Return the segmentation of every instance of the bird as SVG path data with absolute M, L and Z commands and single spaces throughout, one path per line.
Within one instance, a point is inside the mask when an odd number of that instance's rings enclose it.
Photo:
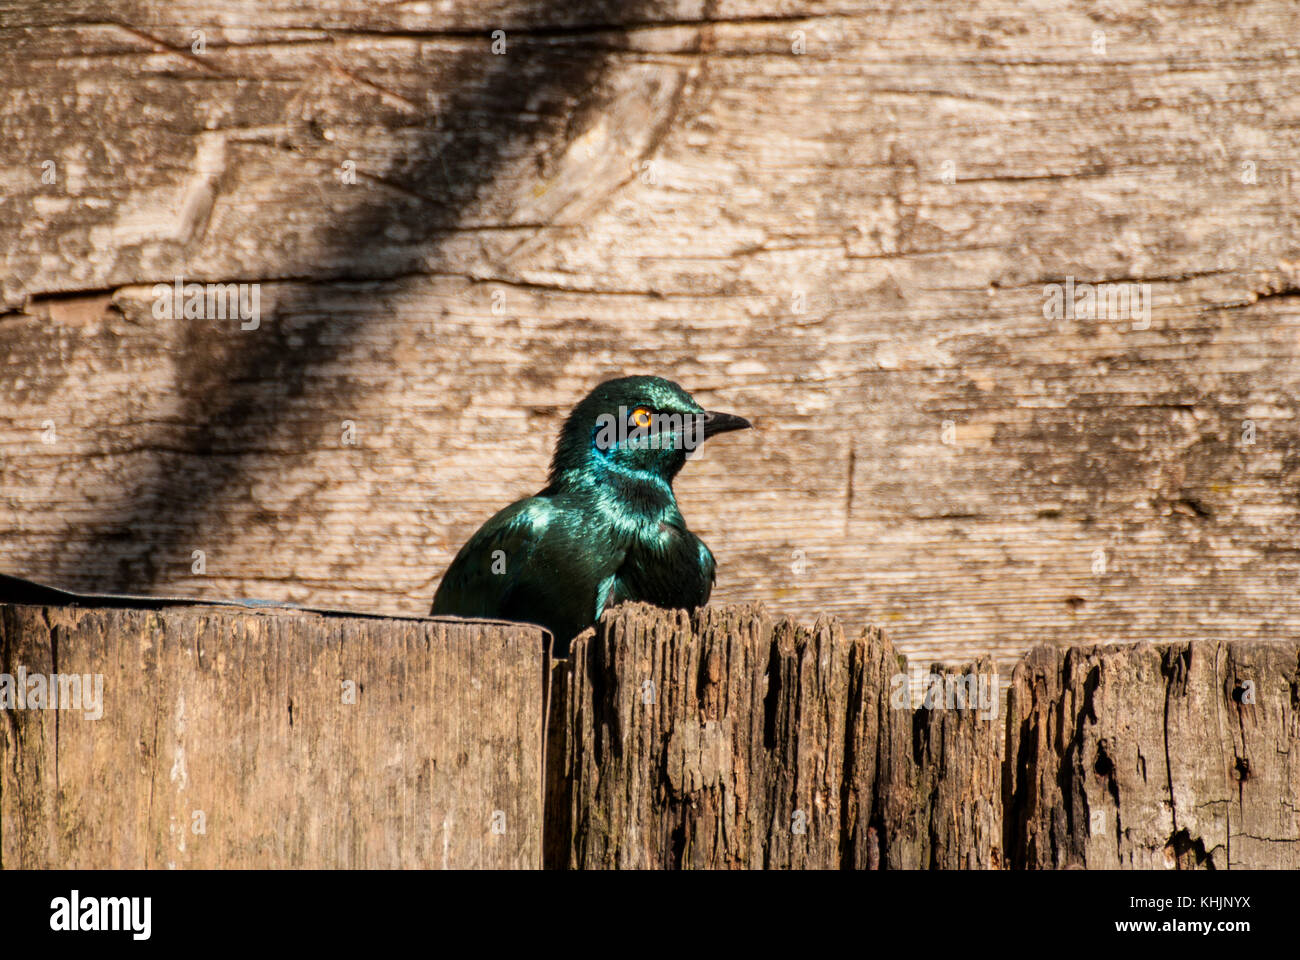
M 516 502 L 496 513 L 463 545 L 444 574 L 433 599 L 430 616 L 493 619 L 538 624 L 552 634 L 555 654 L 566 657 L 572 639 L 599 620 L 604 611 L 626 601 L 639 601 L 670 609 L 695 609 L 707 603 L 717 574 L 713 552 L 686 526 L 671 483 L 699 444 L 719 434 L 753 427 L 745 417 L 703 409 L 679 384 L 658 376 L 637 375 L 611 379 L 599 384 L 573 408 L 563 425 L 555 445 L 547 486 L 535 495 Z

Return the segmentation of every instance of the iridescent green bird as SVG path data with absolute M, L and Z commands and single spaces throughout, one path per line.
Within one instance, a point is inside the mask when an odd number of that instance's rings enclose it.
M 693 609 L 707 603 L 715 578 L 715 559 L 705 544 L 686 527 L 671 484 L 692 450 L 714 435 L 752 426 L 742 417 L 706 411 L 679 385 L 660 377 L 634 376 L 610 380 L 597 386 L 570 414 L 557 441 L 547 487 L 536 495 L 510 505 L 488 520 L 461 549 L 444 575 L 433 601 L 431 615 L 499 619 L 539 624 L 553 633 L 558 653 L 565 654 L 572 638 L 595 622 L 606 608 L 631 599 L 669 608 Z

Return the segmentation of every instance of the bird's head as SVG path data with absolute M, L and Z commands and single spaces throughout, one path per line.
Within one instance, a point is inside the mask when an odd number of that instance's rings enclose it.
M 652 376 L 631 376 L 605 381 L 590 392 L 573 410 L 561 431 L 551 469 L 552 485 L 573 478 L 670 483 L 690 453 L 711 436 L 752 426 L 745 418 L 704 410 L 685 390 L 672 381 Z

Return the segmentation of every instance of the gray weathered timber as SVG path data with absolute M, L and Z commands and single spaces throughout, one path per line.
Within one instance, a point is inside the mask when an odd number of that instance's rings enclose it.
M 0 672 L 103 675 L 102 718 L 73 710 L 4 710 L 0 740 L 0 865 L 6 868 L 539 867 L 541 862 L 542 631 L 529 627 L 435 621 L 347 619 L 281 611 L 254 613 L 202 607 L 159 611 L 0 606 Z
M 552 831 L 546 848 L 549 865 L 582 868 L 775 868 L 988 867 L 1000 864 L 1001 796 L 998 741 L 1002 726 L 969 710 L 917 712 L 894 698 L 906 665 L 878 630 L 850 640 L 832 618 L 807 627 L 772 618 L 762 607 L 709 608 L 694 617 L 632 604 L 621 608 L 574 642 L 568 670 L 559 751 L 553 757 Z M 914 751 L 913 718 L 920 720 L 919 748 Z
M 1161 868 L 1300 867 L 1300 643 L 1198 642 L 1180 644 L 1033 650 L 1015 669 L 1009 699 L 1005 786 L 1007 848 L 1010 865 L 1017 867 Z
M 719 557 L 718 601 L 759 600 L 793 618 L 838 614 L 852 631 L 877 622 L 914 661 L 1012 660 L 1034 643 L 1294 638 L 1299 620 L 1300 195 L 1300 7 L 1289 0 L 1147 3 L 835 3 L 802 0 L 372 3 L 361 0 L 82 0 L 54 5 L 0 0 L 0 569 L 83 590 L 254 597 L 376 612 L 422 614 L 455 549 L 497 508 L 540 487 L 560 417 L 602 376 L 643 370 L 676 377 L 710 406 L 749 415 L 757 431 L 716 441 L 678 480 L 685 514 Z M 155 319 L 153 285 L 176 280 L 261 283 L 261 323 Z M 1045 285 L 1066 280 L 1150 283 L 1151 321 L 1044 318 Z M 492 55 L 490 30 L 506 29 L 506 53 Z

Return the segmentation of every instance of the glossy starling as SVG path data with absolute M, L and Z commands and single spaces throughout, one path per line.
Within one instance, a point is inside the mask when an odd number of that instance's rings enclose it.
M 528 622 L 543 626 L 554 635 L 557 653 L 565 654 L 573 637 L 596 621 L 606 608 L 631 599 L 664 607 L 692 609 L 707 603 L 715 577 L 715 559 L 703 542 L 687 529 L 671 485 L 693 448 L 715 434 L 751 427 L 745 418 L 704 410 L 679 385 L 659 377 L 633 376 L 606 381 L 595 388 L 570 414 L 558 439 L 546 488 L 536 495 L 510 505 L 488 520 L 459 551 L 445 574 L 434 597 L 431 614 Z

